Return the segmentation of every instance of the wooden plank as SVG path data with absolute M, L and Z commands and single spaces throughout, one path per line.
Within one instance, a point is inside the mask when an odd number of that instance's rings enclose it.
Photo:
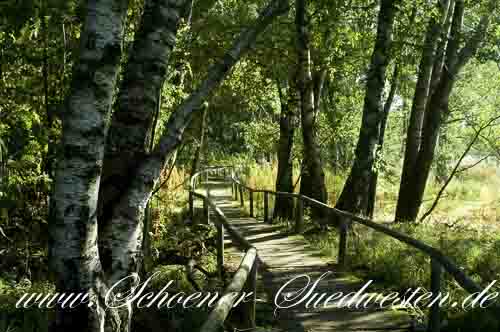
M 438 250 L 422 242 L 374 221 L 364 218 L 336 209 L 316 200 L 299 194 L 291 193 L 275 192 L 268 190 L 261 190 L 247 187 L 238 180 L 235 176 L 235 172 L 238 168 L 233 167 L 231 178 L 236 200 L 238 200 L 238 194 L 240 194 L 240 201 L 243 198 L 241 194 L 244 187 L 252 192 L 260 192 L 264 193 L 264 221 L 269 221 L 269 207 L 268 194 L 282 195 L 288 197 L 295 197 L 302 202 L 306 201 L 311 204 L 329 209 L 332 214 L 345 220 L 353 221 L 389 236 L 410 246 L 430 256 L 433 262 L 434 267 L 434 278 L 432 283 L 437 287 L 436 266 L 439 265 L 440 271 L 444 268 L 457 282 L 461 287 L 470 293 L 480 292 L 483 289 L 479 286 L 470 278 L 452 261 Z M 240 248 L 250 248 L 252 246 L 239 232 L 229 225 L 228 221 L 223 214 L 210 199 L 206 199 L 207 205 L 211 206 L 216 212 L 218 219 L 228 231 L 232 239 L 237 243 Z M 345 249 L 339 249 L 339 259 L 345 259 L 345 251 L 347 247 L 347 230 L 341 230 L 341 242 L 339 248 Z M 195 174 L 191 180 L 192 188 L 195 188 L 194 184 L 200 181 L 200 177 Z M 205 198 L 203 195 L 193 193 L 193 197 L 198 197 Z M 253 213 L 253 207 L 251 207 Z M 342 254 L 340 250 L 343 250 Z

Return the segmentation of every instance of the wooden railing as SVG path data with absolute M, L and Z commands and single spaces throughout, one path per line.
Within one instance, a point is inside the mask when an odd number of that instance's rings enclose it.
M 236 175 L 239 168 L 231 166 L 217 166 L 206 169 L 194 175 L 191 179 L 189 201 L 190 211 L 193 216 L 194 198 L 202 198 L 205 218 L 209 219 L 209 208 L 213 210 L 217 218 L 215 223 L 217 227 L 217 263 L 219 275 L 223 277 L 224 249 L 224 230 L 226 230 L 235 244 L 246 253 L 231 283 L 226 289 L 224 297 L 220 300 L 201 330 L 203 332 L 212 332 L 222 325 L 227 316 L 234 302 L 234 297 L 230 297 L 230 293 L 239 293 L 243 290 L 255 293 L 257 269 L 257 253 L 255 248 L 240 234 L 231 226 L 222 212 L 210 198 L 210 188 L 207 184 L 205 194 L 196 192 L 196 187 L 204 175 L 207 181 L 210 174 L 214 174 L 231 182 L 231 190 L 233 199 L 240 202 L 241 207 L 245 205 L 244 191 L 248 192 L 249 208 L 250 216 L 254 217 L 255 198 L 254 194 L 263 193 L 263 216 L 264 222 L 271 222 L 269 211 L 269 195 L 288 197 L 295 200 L 294 223 L 294 230 L 298 235 L 304 231 L 304 203 L 326 210 L 332 225 L 337 225 L 339 233 L 339 244 L 338 261 L 339 265 L 346 265 L 348 238 L 350 223 L 360 224 L 386 235 L 410 246 L 429 256 L 430 260 L 431 279 L 429 283 L 431 292 L 436 296 L 440 294 L 443 270 L 450 274 L 453 278 L 463 289 L 472 294 L 484 290 L 453 262 L 439 250 L 407 235 L 376 222 L 335 208 L 306 196 L 294 193 L 282 192 L 252 188 L 245 185 Z M 436 301 L 430 309 L 427 330 L 429 332 L 439 332 L 441 323 L 439 301 Z M 245 322 L 241 328 L 250 328 L 255 326 L 255 298 L 241 310 Z M 340 219 L 340 223 L 334 221 Z
M 244 292 L 247 294 L 252 293 L 251 301 L 242 301 L 235 310 L 239 311 L 238 317 L 239 321 L 237 328 L 243 330 L 255 328 L 256 284 L 258 269 L 257 250 L 236 230 L 232 227 L 226 217 L 217 205 L 210 199 L 210 187 L 207 185 L 204 193 L 196 192 L 197 187 L 203 179 L 208 182 L 209 176 L 213 175 L 231 180 L 234 172 L 234 168 L 229 166 L 215 166 L 203 170 L 193 175 L 190 182 L 189 189 L 189 209 L 191 218 L 194 218 L 194 205 L 196 197 L 203 201 L 203 217 L 207 224 L 210 220 L 210 208 L 216 216 L 213 221 L 217 229 L 217 238 L 216 242 L 217 254 L 217 268 L 219 277 L 224 279 L 224 232 L 225 230 L 236 246 L 245 253 L 238 269 L 221 297 L 200 330 L 202 332 L 214 332 L 220 330 L 234 305 L 238 295 Z
M 348 238 L 348 231 L 352 222 L 363 225 L 377 232 L 385 234 L 416 249 L 430 257 L 430 265 L 431 275 L 429 284 L 431 293 L 437 297 L 441 289 L 442 273 L 443 269 L 450 274 L 457 283 L 465 290 L 470 293 L 482 292 L 482 288 L 477 284 L 468 276 L 452 261 L 437 249 L 411 237 L 374 221 L 343 211 L 342 211 L 316 200 L 300 194 L 251 188 L 242 183 L 233 170 L 231 177 L 233 198 L 239 200 L 242 207 L 245 205 L 243 192 L 248 191 L 250 216 L 254 217 L 254 205 L 255 203 L 254 194 L 259 193 L 263 193 L 263 216 L 264 222 L 270 222 L 269 211 L 269 195 L 288 197 L 296 200 L 294 217 L 295 221 L 294 229 L 297 234 L 302 233 L 304 229 L 304 203 L 320 208 L 325 209 L 330 217 L 328 222 L 332 225 L 337 225 L 339 233 L 339 242 L 338 261 L 339 265 L 346 265 Z M 432 332 L 436 332 L 440 331 L 440 312 L 439 301 L 435 301 L 430 310 L 428 322 L 427 331 Z

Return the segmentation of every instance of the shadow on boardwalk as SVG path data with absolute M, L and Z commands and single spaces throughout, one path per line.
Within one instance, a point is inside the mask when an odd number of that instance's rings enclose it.
M 263 300 L 258 307 L 258 317 L 263 325 L 272 325 L 279 330 L 312 332 L 337 331 L 411 331 L 411 319 L 406 313 L 379 309 L 376 305 L 365 309 L 358 309 L 340 308 L 330 302 L 328 306 L 323 305 L 326 298 L 334 293 L 341 292 L 345 294 L 358 291 L 365 283 L 349 274 L 338 269 L 335 264 L 328 263 L 321 255 L 319 251 L 312 249 L 301 236 L 288 236 L 281 231 L 279 226 L 266 224 L 261 220 L 245 216 L 237 202 L 232 201 L 229 187 L 220 182 L 210 182 L 210 189 L 211 196 L 235 228 L 257 248 L 260 261 L 258 298 Z M 283 309 L 277 309 L 275 303 L 283 300 L 284 293 L 291 292 L 304 288 L 308 281 L 312 284 L 325 273 L 329 273 L 317 284 L 313 292 L 319 297 L 321 293 L 326 293 L 318 308 L 304 305 L 310 297 L 302 296 L 307 298 L 293 308 Z M 225 247 L 233 256 L 242 254 L 233 248 L 231 241 L 227 237 Z M 287 285 L 286 290 L 279 292 L 280 288 L 290 280 L 297 277 L 295 281 Z M 309 292 L 303 291 L 304 296 Z

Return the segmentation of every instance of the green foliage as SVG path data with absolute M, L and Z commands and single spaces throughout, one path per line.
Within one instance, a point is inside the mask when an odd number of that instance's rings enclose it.
M 33 289 L 49 287 L 46 251 L 49 200 L 54 167 L 59 159 L 58 150 L 65 99 L 77 53 L 85 7 L 78 1 L 9 1 L 0 2 L 0 291 L 6 304 L 26 288 L 14 280 L 30 280 Z M 205 145 L 202 149 L 202 164 L 225 164 L 246 165 L 244 181 L 252 187 L 274 189 L 276 178 L 276 147 L 279 137 L 279 113 L 289 91 L 296 64 L 294 8 L 288 14 L 279 18 L 257 41 L 250 51 L 231 72 L 221 86 L 206 102 L 208 112 Z M 377 1 L 309 1 L 312 72 L 325 69 L 327 74 L 319 112 L 315 120 L 316 134 L 326 172 L 326 181 L 330 205 L 335 203 L 351 166 L 360 125 L 367 69 L 376 31 Z M 402 226 L 400 230 L 440 248 L 456 260 L 481 283 L 498 278 L 500 245 L 497 237 L 500 208 L 498 161 L 500 157 L 500 128 L 498 121 L 480 135 L 463 166 L 470 165 L 488 156 L 481 166 L 459 173 L 449 186 L 428 225 Z M 265 0 L 196 1 L 191 26 L 184 21 L 179 31 L 162 92 L 156 141 L 172 113 L 206 76 L 208 69 L 232 44 L 238 32 L 254 20 Z M 454 88 L 439 144 L 433 178 L 427 189 L 422 210 L 427 208 L 458 158 L 481 125 L 499 114 L 500 104 L 499 46 L 500 30 L 496 11 L 486 38 L 475 59 L 465 67 Z M 392 219 L 397 195 L 404 141 L 424 36 L 428 21 L 437 14 L 435 1 L 399 1 L 390 68 L 397 62 L 401 69 L 401 82 L 389 118 L 382 155 L 376 168 L 380 175 L 375 219 Z M 186 225 L 186 191 L 183 184 L 188 176 L 182 169 L 189 169 L 199 141 L 199 120 L 201 112 L 197 112 L 188 128 L 172 176 L 151 201 L 152 243 L 155 252 L 174 250 L 179 254 L 195 258 L 210 270 L 214 270 L 214 229 L 205 225 Z M 428 259 L 401 244 L 360 230 L 359 239 L 353 243 L 351 263 L 383 283 L 404 287 L 428 282 Z M 141 17 L 143 1 L 130 1 L 125 36 L 124 65 Z M 471 36 L 487 1 L 467 2 L 463 40 Z M 297 120 L 293 148 L 293 180 L 298 191 L 303 148 L 302 134 Z M 333 232 L 309 237 L 328 255 L 335 258 L 337 235 Z M 183 267 L 160 267 L 164 272 L 160 283 L 170 278 L 179 279 L 179 289 L 191 289 Z M 15 327 L 25 331 L 37 318 L 26 318 L 24 323 L 18 313 L 8 312 L 15 316 L 13 326 L 0 317 L 0 331 Z M 459 325 L 477 318 L 486 324 L 489 320 L 474 312 L 461 315 Z M 262 216 L 263 196 L 255 195 L 256 214 Z M 206 316 L 194 314 L 183 318 L 194 322 Z M 199 276 L 203 286 L 212 287 L 206 278 Z M 446 286 L 455 292 L 461 292 L 449 281 Z M 278 86 L 282 88 L 284 100 L 280 101 Z M 270 210 L 274 208 L 274 197 L 270 195 Z M 182 312 L 165 318 L 182 317 Z M 464 224 L 470 225 L 467 230 L 459 228 Z

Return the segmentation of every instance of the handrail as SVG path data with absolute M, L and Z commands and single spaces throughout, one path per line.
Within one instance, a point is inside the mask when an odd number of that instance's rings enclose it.
M 225 293 L 219 300 L 215 308 L 211 312 L 199 332 L 208 332 L 217 331 L 220 326 L 220 322 L 225 320 L 234 304 L 236 299 L 236 295 L 240 294 L 250 273 L 254 268 L 256 261 L 257 253 L 256 249 L 252 247 L 246 253 L 240 264 L 238 269 L 229 286 L 226 288 Z
M 236 187 L 234 190 L 236 198 L 236 200 L 239 192 L 242 207 L 244 203 L 242 191 L 244 188 L 250 193 L 250 215 L 253 216 L 253 193 L 264 193 L 264 222 L 268 221 L 268 195 L 271 194 L 297 199 L 297 208 L 295 221 L 296 225 L 295 229 L 297 233 L 301 233 L 303 226 L 303 203 L 307 202 L 316 206 L 326 209 L 341 220 L 339 227 L 340 232 L 339 257 L 339 264 L 344 265 L 347 248 L 347 231 L 348 225 L 347 220 L 361 224 L 378 232 L 383 233 L 424 253 L 431 258 L 431 291 L 436 297 L 440 289 L 440 278 L 442 268 L 451 275 L 454 279 L 463 289 L 472 294 L 477 292 L 481 292 L 484 289 L 477 284 L 461 269 L 450 259 L 439 250 L 425 243 L 374 221 L 335 208 L 307 196 L 295 193 L 283 192 L 279 192 L 263 189 L 257 189 L 249 187 L 244 184 L 232 173 L 231 180 Z M 439 306 L 437 302 L 432 306 L 429 321 L 429 332 L 440 331 Z M 329 223 L 334 224 L 331 220 Z
M 246 253 L 240 263 L 239 267 L 228 286 L 200 330 L 200 332 L 213 332 L 218 331 L 228 316 L 235 303 L 237 296 L 244 290 L 246 296 L 251 292 L 253 301 L 240 303 L 236 310 L 241 311 L 239 329 L 255 329 L 256 282 L 257 274 L 257 250 L 236 229 L 232 227 L 221 209 L 211 200 L 208 188 L 206 194 L 196 192 L 196 185 L 197 181 L 202 175 L 206 175 L 208 180 L 208 175 L 213 172 L 217 173 L 222 171 L 226 179 L 226 168 L 231 168 L 231 179 L 234 173 L 234 168 L 231 166 L 212 166 L 194 174 L 191 179 L 189 189 L 189 203 L 191 216 L 193 219 L 194 199 L 196 197 L 203 200 L 203 210 L 208 224 L 209 220 L 209 208 L 212 209 L 217 217 L 215 221 L 217 229 L 217 265 L 219 277 L 222 279 L 224 275 L 224 228 L 238 247 Z

